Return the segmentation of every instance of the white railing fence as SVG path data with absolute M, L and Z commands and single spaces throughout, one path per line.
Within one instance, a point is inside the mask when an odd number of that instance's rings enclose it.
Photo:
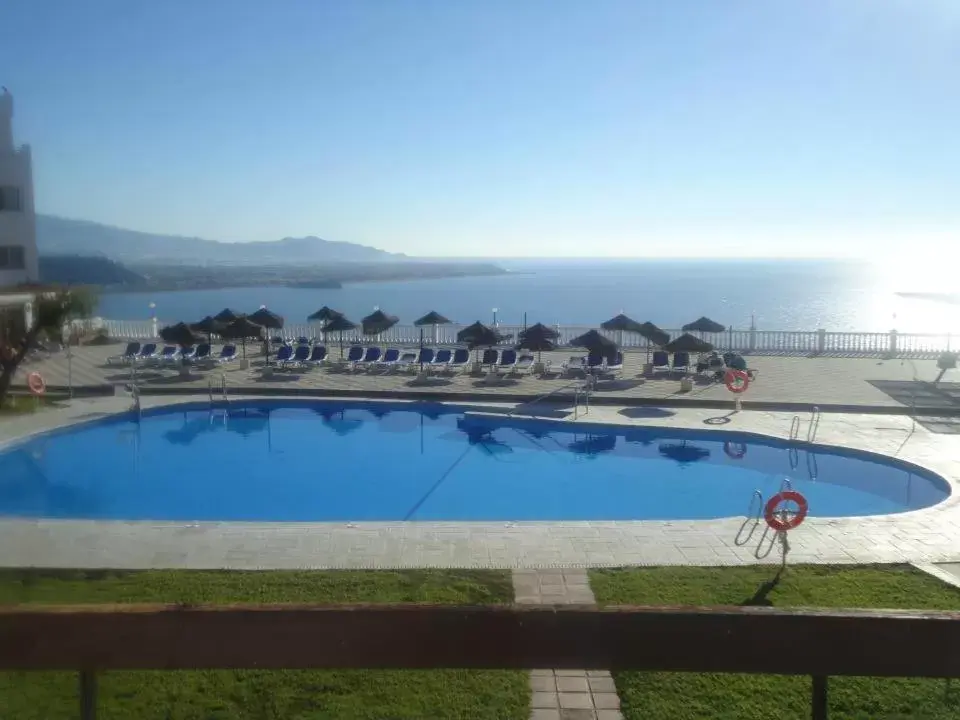
M 757 354 L 811 355 L 849 355 L 931 357 L 958 347 L 949 334 L 927 334 L 859 332 L 829 332 L 823 329 L 811 331 L 788 331 L 745 329 L 730 329 L 720 333 L 703 333 L 699 335 L 718 349 Z M 422 327 L 398 324 L 378 336 L 365 336 L 359 329 L 343 333 L 344 343 L 374 343 L 404 345 L 418 345 L 421 339 L 430 345 L 455 345 L 457 333 L 465 326 L 457 325 L 429 326 Z M 139 340 L 156 338 L 158 329 L 167 323 L 153 320 L 129 321 L 104 319 L 100 321 L 110 337 L 117 340 Z M 288 339 L 303 337 L 321 340 L 320 323 L 295 323 L 286 325 L 283 330 L 270 333 Z M 656 349 L 637 333 L 612 331 L 600 331 L 626 349 Z M 562 346 L 594 327 L 587 325 L 554 325 L 559 335 L 557 343 Z M 497 330 L 508 337 L 504 344 L 514 343 L 524 326 L 499 324 Z M 340 333 L 332 333 L 325 339 L 332 343 L 340 341 Z M 665 329 L 674 338 L 683 333 L 678 329 Z

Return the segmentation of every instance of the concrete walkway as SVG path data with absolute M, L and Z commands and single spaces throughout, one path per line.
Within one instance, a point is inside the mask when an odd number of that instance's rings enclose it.
M 531 720 L 622 720 L 619 701 L 613 679 L 608 671 L 566 670 L 539 669 L 531 671 L 530 681 L 532 693 Z M 578 569 L 561 570 L 513 570 L 513 582 L 517 604 L 581 604 L 594 605 L 595 601 L 586 571 Z

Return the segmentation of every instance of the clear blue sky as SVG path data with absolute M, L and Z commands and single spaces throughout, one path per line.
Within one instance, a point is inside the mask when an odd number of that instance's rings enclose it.
M 421 255 L 859 255 L 938 246 L 943 239 L 960 240 L 960 8 L 959 0 L 361 0 L 278 2 L 239 0 L 8 0 L 0 9 L 0 82 L 16 94 L 18 138 L 34 145 L 38 208 L 46 212 L 144 230 L 243 241 L 312 234 Z

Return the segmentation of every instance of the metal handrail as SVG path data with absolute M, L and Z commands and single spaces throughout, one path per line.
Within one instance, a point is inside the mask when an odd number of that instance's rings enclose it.
M 142 410 L 139 389 L 137 382 L 136 371 L 136 363 L 131 363 L 131 392 L 133 403 L 133 409 L 137 414 L 138 423 L 142 416 Z
M 796 440 L 799 434 L 801 421 L 799 416 L 795 415 L 792 419 L 790 429 L 789 438 L 792 440 Z
M 816 454 L 808 451 L 807 454 L 807 463 L 808 475 L 811 480 L 816 480 L 818 476 L 818 464 L 816 458 Z
M 814 406 L 811 412 L 811 417 L 807 435 L 807 442 L 813 442 L 816 438 L 817 432 L 820 424 L 821 412 L 818 406 Z
M 759 522 L 763 509 L 763 497 L 760 490 L 756 488 L 751 497 L 750 503 L 748 506 L 747 516 L 748 518 L 752 517 Z M 757 501 L 756 506 L 756 511 L 754 514 L 753 509 L 755 500 Z
M 575 410 L 576 412 L 576 407 L 579 403 L 579 393 L 582 385 L 582 381 L 576 381 L 556 388 L 533 399 L 522 404 L 535 404 L 547 398 L 563 391 L 573 388 L 575 392 Z M 507 417 L 512 417 L 516 410 L 516 408 L 507 413 Z

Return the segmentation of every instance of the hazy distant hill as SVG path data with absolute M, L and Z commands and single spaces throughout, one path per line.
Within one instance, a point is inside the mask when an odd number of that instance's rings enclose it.
M 121 287 L 125 289 L 138 289 L 147 285 L 147 279 L 116 262 L 104 257 L 79 256 L 75 255 L 42 255 L 39 259 L 40 280 L 44 283 L 72 285 L 76 284 Z
M 187 237 L 155 234 L 124 229 L 81 220 L 75 220 L 46 215 L 37 215 L 38 248 L 41 255 L 97 255 L 127 263 L 272 265 L 293 264 L 321 264 L 335 262 L 376 262 L 408 259 L 403 255 L 390 253 L 371 247 L 345 242 L 330 241 L 315 237 L 289 238 L 269 242 L 231 243 Z

